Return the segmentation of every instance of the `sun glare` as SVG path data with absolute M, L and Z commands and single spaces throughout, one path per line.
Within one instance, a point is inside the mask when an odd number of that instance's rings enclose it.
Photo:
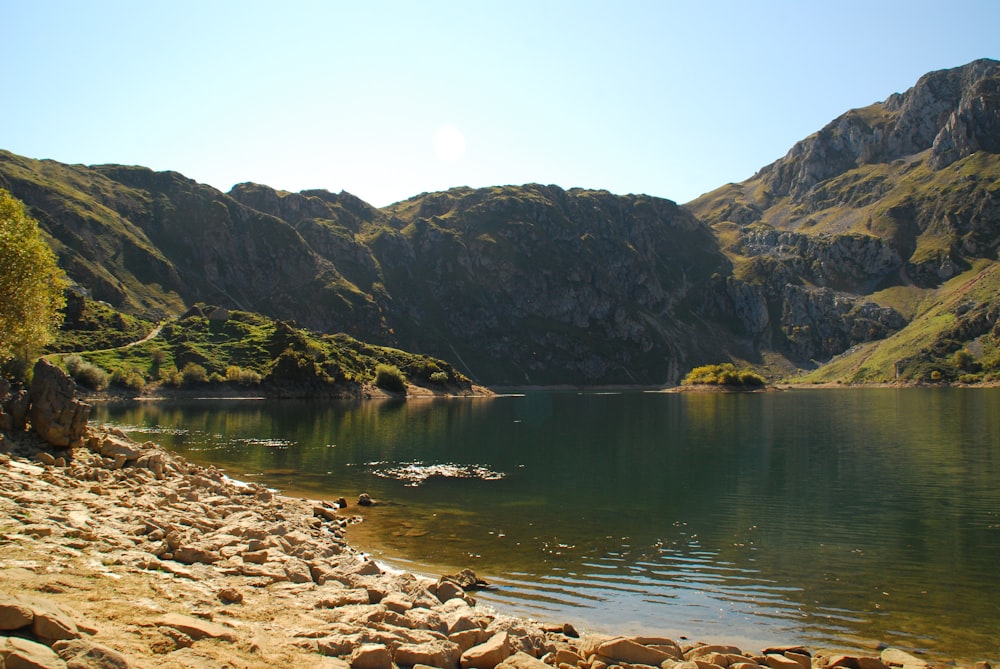
M 438 159 L 447 162 L 456 162 L 462 158 L 466 150 L 466 140 L 464 135 L 461 130 L 452 125 L 445 125 L 438 128 L 435 133 L 433 139 L 433 147 Z

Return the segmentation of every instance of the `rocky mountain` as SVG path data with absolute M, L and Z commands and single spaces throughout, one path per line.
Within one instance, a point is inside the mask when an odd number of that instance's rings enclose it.
M 725 185 L 686 206 L 714 229 L 735 270 L 718 288 L 716 300 L 705 313 L 708 318 L 728 317 L 761 348 L 779 349 L 803 365 L 805 359 L 826 360 L 861 342 L 881 339 L 907 325 L 918 312 L 921 300 L 931 300 L 945 282 L 996 260 L 1000 234 L 1000 62 L 982 59 L 966 66 L 927 74 L 908 90 L 862 109 L 851 110 L 791 148 L 788 154 L 743 183 Z
M 995 263 L 1000 242 L 1000 62 L 980 59 L 964 67 L 927 74 L 910 90 L 841 116 L 743 183 L 726 185 L 682 207 L 666 199 L 531 184 L 424 194 L 379 210 L 347 193 L 278 191 L 258 184 L 240 184 L 226 194 L 173 173 L 115 165 L 64 165 L 0 152 L 0 184 L 29 205 L 71 277 L 94 296 L 130 313 L 179 314 L 195 302 L 218 304 L 449 360 L 478 382 L 499 385 L 549 384 L 674 383 L 694 365 L 731 359 L 761 366 L 776 374 L 815 366 L 867 342 L 887 341 L 914 326 L 944 284 Z M 996 348 L 979 333 L 978 345 L 986 356 Z

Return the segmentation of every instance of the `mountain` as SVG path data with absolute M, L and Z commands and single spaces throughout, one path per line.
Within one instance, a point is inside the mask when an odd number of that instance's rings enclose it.
M 448 360 L 477 382 L 498 385 L 553 384 L 672 384 L 699 364 L 733 360 L 757 366 L 773 376 L 820 367 L 833 358 L 923 332 L 874 366 L 847 366 L 842 380 L 917 378 L 936 365 L 953 377 L 959 370 L 945 359 L 970 345 L 987 371 L 996 345 L 996 300 L 987 293 L 964 293 L 960 286 L 993 269 L 1000 240 L 1000 62 L 984 60 L 923 76 L 912 89 L 838 118 L 744 182 L 724 186 L 684 206 L 659 198 L 533 184 L 427 193 L 378 210 L 350 194 L 316 190 L 290 193 L 255 184 L 238 184 L 227 194 L 174 173 L 117 165 L 81 166 L 34 160 L 0 151 L 0 184 L 29 206 L 73 281 L 122 311 L 150 316 L 177 315 L 196 302 L 222 305 Z M 954 321 L 976 326 L 938 329 L 927 325 L 934 301 L 955 305 Z
M 758 349 L 778 349 L 805 366 L 808 359 L 823 361 L 867 340 L 882 340 L 918 321 L 930 306 L 944 298 L 937 293 L 952 278 L 969 280 L 993 268 L 1000 240 L 1000 62 L 981 59 L 963 67 L 926 74 L 910 90 L 864 108 L 848 111 L 745 182 L 726 185 L 689 203 L 686 207 L 714 230 L 734 268 L 708 317 L 733 316 Z M 906 360 L 940 347 L 935 338 L 946 337 L 952 353 L 992 330 L 996 322 L 996 299 L 988 295 L 960 308 L 990 314 L 963 338 L 935 335 L 895 361 L 846 380 L 890 380 L 898 373 L 908 378 Z M 838 315 L 866 314 L 847 323 L 836 323 Z

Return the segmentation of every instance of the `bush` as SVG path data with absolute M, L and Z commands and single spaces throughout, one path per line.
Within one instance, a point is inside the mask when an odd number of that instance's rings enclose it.
M 406 378 L 397 366 L 385 364 L 380 364 L 376 366 L 375 375 L 375 386 L 391 392 L 404 392 L 406 388 Z
M 442 384 L 447 383 L 448 379 L 447 373 L 442 371 L 438 371 L 430 374 L 429 378 L 430 382 Z
M 180 372 L 184 385 L 196 385 L 203 384 L 208 382 L 208 374 L 205 367 L 197 363 L 189 362 L 184 365 Z
M 233 383 L 237 383 L 244 386 L 253 385 L 259 385 L 261 381 L 261 375 L 253 370 L 247 370 L 235 365 L 227 366 L 226 373 L 226 381 Z
M 682 385 L 710 385 L 751 388 L 761 387 L 765 385 L 766 381 L 761 375 L 749 370 L 738 370 L 730 362 L 721 364 L 707 365 L 694 368 L 682 380 Z
M 68 372 L 72 378 L 82 385 L 97 391 L 103 390 L 108 387 L 110 379 L 109 374 L 99 367 L 87 362 L 78 355 L 70 355 L 65 358 L 64 363 Z
M 138 369 L 132 368 L 120 369 L 114 371 L 111 377 L 111 383 L 129 390 L 140 392 L 145 388 L 146 382 L 144 376 Z

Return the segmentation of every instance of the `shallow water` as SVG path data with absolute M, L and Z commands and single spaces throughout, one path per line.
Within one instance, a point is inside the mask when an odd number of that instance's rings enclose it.
M 220 465 L 233 475 L 283 489 L 352 500 L 363 491 L 384 503 L 367 511 L 368 521 L 352 531 L 352 539 L 387 561 L 421 572 L 469 566 L 501 588 L 478 598 L 523 615 L 612 632 L 656 631 L 693 638 L 759 645 L 774 642 L 872 650 L 880 642 L 941 657 L 997 660 L 1000 650 L 1000 389 L 839 389 L 760 394 L 696 394 L 540 392 L 489 399 L 329 402 L 212 401 L 98 406 L 96 419 L 138 431 L 195 461 Z

